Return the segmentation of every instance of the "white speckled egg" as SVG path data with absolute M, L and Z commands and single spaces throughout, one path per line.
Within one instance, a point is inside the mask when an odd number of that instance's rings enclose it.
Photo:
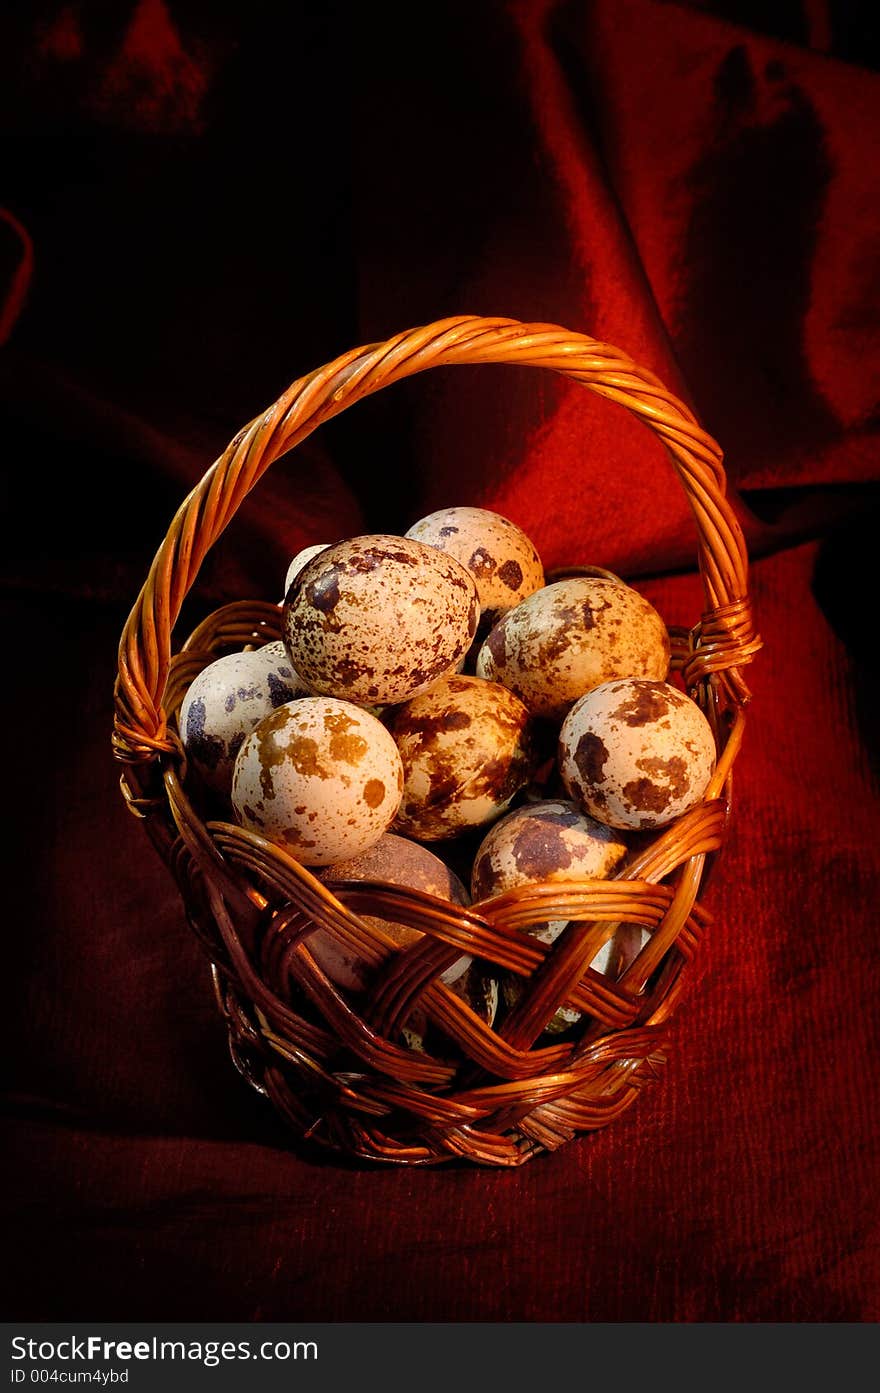
M 671 684 L 636 678 L 603 683 L 575 703 L 561 728 L 559 746 L 560 771 L 569 795 L 593 817 L 615 828 L 651 829 L 668 825 L 701 800 L 714 768 L 716 753 L 711 727 L 697 704 Z
M 622 862 L 629 849 L 619 835 L 581 812 L 573 803 L 561 800 L 548 800 L 523 806 L 509 813 L 493 826 L 477 850 L 472 873 L 472 890 L 475 900 L 486 900 L 512 889 L 538 882 L 563 882 L 609 878 Z M 627 930 L 603 945 L 589 966 L 606 975 L 619 976 L 621 953 L 631 946 L 632 935 Z M 567 920 L 555 920 L 528 928 L 525 932 L 545 943 L 553 943 L 567 926 Z M 576 1023 L 581 1014 L 572 1008 L 560 1007 L 546 1029 L 556 1032 Z M 504 977 L 504 997 L 509 1007 L 522 991 L 518 977 Z M 640 930 L 634 931 L 641 947 Z
M 307 697 L 279 707 L 272 715 L 264 719 L 244 742 L 234 764 L 232 804 L 239 823 L 285 849 L 292 857 L 309 866 L 326 865 L 364 852 L 382 836 L 397 813 L 403 786 L 403 771 L 398 748 L 378 718 L 352 704 L 326 697 Z
M 406 536 L 435 547 L 459 560 L 474 577 L 481 607 L 481 627 L 488 631 L 501 615 L 544 585 L 544 571 L 538 552 L 526 534 L 514 523 L 495 512 L 477 507 L 461 506 L 441 509 L 419 520 L 408 529 Z
M 404 794 L 395 829 L 424 841 L 452 837 L 469 827 L 479 826 L 498 817 L 531 776 L 536 759 L 534 734 L 528 712 L 515 695 L 506 688 L 471 676 L 453 675 L 439 680 L 426 692 L 396 709 L 388 726 L 401 752 L 405 775 Z
M 306 694 L 307 690 L 295 672 L 282 642 L 273 642 L 253 651 L 233 653 L 220 657 L 203 669 L 190 686 L 181 705 L 179 724 L 181 738 L 189 759 L 210 787 L 228 797 L 235 759 L 245 739 L 264 717 L 281 705 Z
M 456 559 L 422 543 L 396 536 L 378 534 L 356 537 L 333 545 L 307 563 L 294 579 L 283 606 L 284 641 L 296 670 L 315 693 L 329 694 L 364 705 L 399 703 L 430 686 L 438 677 L 454 669 L 471 644 L 479 618 L 479 604 L 473 576 Z
M 401 836 L 387 833 L 364 853 L 329 866 L 320 872 L 320 879 L 328 883 L 350 881 L 378 881 L 419 890 L 461 906 L 469 905 L 469 897 L 462 882 L 437 856 L 421 845 Z M 350 990 L 363 991 L 369 984 L 369 969 L 365 963 L 326 930 L 318 929 L 309 937 L 308 946 L 319 965 L 333 981 Z M 366 923 L 379 929 L 403 948 L 424 936 L 417 929 L 374 915 L 361 915 Z M 454 982 L 467 968 L 472 959 L 464 954 L 440 976 L 446 983 Z
M 614 581 L 590 577 L 576 577 L 551 584 L 528 597 L 499 620 L 478 652 L 476 674 L 511 687 L 533 714 L 561 721 L 574 702 L 584 693 L 612 678 L 633 676 L 660 679 L 667 677 L 671 649 L 666 628 L 655 608 L 634 589 Z
M 309 546 L 299 551 L 290 562 L 287 570 L 284 587 L 284 594 L 286 595 L 294 579 L 309 561 L 324 551 L 330 544 L 321 543 Z

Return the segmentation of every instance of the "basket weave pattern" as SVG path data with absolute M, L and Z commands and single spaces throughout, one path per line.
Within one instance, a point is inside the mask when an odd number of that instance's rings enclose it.
M 557 326 L 461 316 L 397 335 L 384 343 L 354 350 L 294 383 L 266 412 L 243 429 L 180 506 L 120 638 L 113 744 L 124 797 L 177 881 L 190 924 L 208 954 L 235 1064 L 251 1085 L 269 1098 L 299 1136 L 353 1156 L 409 1164 L 429 1164 L 460 1157 L 486 1165 L 515 1165 L 613 1121 L 659 1073 L 665 1028 L 686 981 L 709 917 L 698 901 L 707 861 L 722 846 L 728 812 L 730 772 L 742 738 L 748 691 L 740 670 L 761 646 L 750 617 L 745 542 L 726 497 L 721 452 L 684 405 L 616 348 Z M 529 885 L 466 909 L 388 883 L 328 886 L 266 839 L 227 822 L 203 822 L 190 800 L 176 714 L 190 682 L 220 653 L 280 637 L 280 612 L 274 603 L 240 602 L 216 610 L 175 652 L 172 629 L 206 554 L 267 468 L 324 421 L 378 389 L 433 366 L 512 362 L 558 371 L 636 414 L 664 443 L 695 515 L 705 610 L 690 631 L 672 631 L 673 665 L 711 722 L 720 754 L 703 802 L 660 834 L 615 880 Z M 497 1029 L 489 1026 L 439 979 L 463 952 L 518 975 L 524 989 Z M 369 997 L 355 1003 L 325 976 L 309 951 L 309 936 L 318 925 L 373 968 Z M 621 922 L 641 925 L 651 937 L 617 982 L 588 967 Z M 431 1055 L 406 1048 L 400 1029 L 417 1005 L 450 1043 Z M 535 1043 L 562 1003 L 583 1013 L 576 1042 Z M 422 931 L 422 939 L 402 950 L 364 915 L 384 917 Z M 569 923 L 551 947 L 519 931 L 552 919 Z

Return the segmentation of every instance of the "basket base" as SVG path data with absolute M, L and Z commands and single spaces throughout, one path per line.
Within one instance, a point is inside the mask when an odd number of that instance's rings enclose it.
M 575 1091 L 525 1108 L 502 1106 L 469 1121 L 467 1114 L 475 1111 L 463 1097 L 427 1095 L 413 1100 L 422 1114 L 382 1101 L 381 1094 L 400 1091 L 393 1081 L 348 1074 L 329 1075 L 303 1056 L 298 1061 L 280 1060 L 254 1024 L 249 1022 L 241 1005 L 220 987 L 213 969 L 227 1022 L 229 1046 L 234 1065 L 248 1085 L 269 1101 L 288 1128 L 295 1143 L 317 1157 L 375 1165 L 430 1166 L 460 1162 L 492 1167 L 518 1167 L 537 1156 L 608 1126 L 634 1103 L 643 1089 L 657 1080 L 666 1057 L 657 1046 L 660 1032 L 652 1032 L 652 1049 L 640 1058 L 614 1059 Z

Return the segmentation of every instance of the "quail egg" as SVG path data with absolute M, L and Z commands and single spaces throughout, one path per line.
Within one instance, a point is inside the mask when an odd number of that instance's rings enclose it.
M 376 717 L 351 703 L 314 695 L 280 706 L 251 732 L 238 752 L 233 773 L 232 804 L 240 824 L 275 843 L 306 866 L 326 865 L 364 852 L 382 836 L 396 816 L 403 787 L 403 769 L 399 751 L 389 733 Z
M 634 589 L 616 581 L 592 577 L 576 577 L 556 582 L 532 594 L 504 615 L 490 632 L 477 655 L 476 674 L 510 687 L 533 714 L 560 722 L 575 701 L 592 688 L 615 677 L 665 678 L 669 669 L 670 645 L 667 629 L 654 607 Z
M 632 678 L 599 685 L 575 703 L 561 727 L 559 743 L 559 768 L 568 793 L 589 815 L 614 828 L 650 829 L 665 826 L 700 802 L 715 767 L 716 749 L 711 727 L 696 702 L 669 683 Z
M 474 578 L 460 562 L 428 545 L 402 537 L 379 534 L 356 537 L 332 545 L 308 561 L 292 582 L 283 607 L 283 638 L 294 667 L 315 694 L 333 695 L 364 706 L 404 702 L 455 668 L 471 644 L 479 619 L 479 603 Z
M 264 717 L 281 705 L 306 694 L 307 690 L 294 670 L 283 644 L 276 641 L 255 650 L 226 654 L 206 666 L 190 685 L 182 702 L 179 719 L 180 736 L 188 757 L 208 786 L 227 797 L 230 793 L 235 759 L 245 739 Z
M 475 900 L 488 900 L 506 891 L 535 883 L 606 879 L 616 871 L 629 851 L 619 834 L 582 813 L 573 803 L 559 799 L 527 804 L 509 813 L 492 827 L 476 852 L 472 875 L 472 892 Z M 600 950 L 589 965 L 596 971 L 616 979 L 642 946 L 642 931 L 626 924 Z M 544 943 L 552 944 L 567 926 L 567 920 L 556 920 L 530 927 L 526 932 Z M 580 1020 L 580 1011 L 561 1006 L 545 1028 L 555 1034 Z M 511 973 L 502 978 L 502 997 L 510 1008 L 522 993 L 522 981 Z
M 405 775 L 404 796 L 395 829 L 421 840 L 432 841 L 454 836 L 466 829 L 497 819 L 531 776 L 536 760 L 536 742 L 529 714 L 517 697 L 505 687 L 462 674 L 439 679 L 428 691 L 397 708 L 389 720 L 389 728 L 401 753 Z
M 515 523 L 495 512 L 478 507 L 456 506 L 438 510 L 414 523 L 404 535 L 437 548 L 454 557 L 467 567 L 475 580 L 481 608 L 481 629 L 488 631 L 501 615 L 544 585 L 544 571 L 538 552 L 528 537 Z
M 401 836 L 386 833 L 364 853 L 329 866 L 320 872 L 319 878 L 328 883 L 350 881 L 378 881 L 419 890 L 460 906 L 469 905 L 469 896 L 459 878 L 433 853 L 419 844 Z M 308 939 L 309 948 L 318 963 L 330 978 L 346 989 L 364 991 L 369 985 L 369 970 L 366 964 L 325 929 L 318 928 Z M 374 915 L 361 915 L 366 923 L 381 930 L 402 948 L 422 938 L 421 932 L 406 925 Z M 447 984 L 456 981 L 469 966 L 471 957 L 463 955 L 440 976 Z

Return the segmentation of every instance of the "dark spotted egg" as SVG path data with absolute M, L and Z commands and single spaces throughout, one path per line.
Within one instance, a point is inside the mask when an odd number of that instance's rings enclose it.
M 536 744 L 529 714 L 517 697 L 505 687 L 465 675 L 452 675 L 439 680 L 427 691 L 396 709 L 388 724 L 400 750 L 405 773 L 404 794 L 396 829 L 417 839 L 431 841 L 455 836 L 466 828 L 484 825 L 502 814 L 515 794 L 529 781 L 536 763 Z
M 667 676 L 670 658 L 670 642 L 664 622 L 650 603 L 635 590 L 621 582 L 591 577 L 576 577 L 555 582 L 532 594 L 501 618 L 484 641 L 477 658 L 476 674 L 505 685 L 516 693 L 533 714 L 561 721 L 574 702 L 592 688 L 612 678 L 634 676 L 661 679 Z
M 481 627 L 487 632 L 501 615 L 544 585 L 544 571 L 538 552 L 528 537 L 515 523 L 495 512 L 477 507 L 459 506 L 441 509 L 419 520 L 408 529 L 406 536 L 437 548 L 461 561 L 474 577 L 481 606 Z
M 483 900 L 521 886 L 543 881 L 558 882 L 586 879 L 606 879 L 613 873 L 627 853 L 627 845 L 615 831 L 585 815 L 572 801 L 545 800 L 523 806 L 507 814 L 491 828 L 477 850 L 472 871 L 472 892 L 475 899 Z M 529 932 L 551 943 L 565 925 L 532 927 Z
M 403 768 L 396 744 L 379 720 L 361 707 L 331 698 L 309 696 L 282 706 L 258 725 L 243 744 L 235 762 L 232 787 L 233 808 L 239 823 L 285 849 L 293 858 L 308 866 L 327 865 L 365 851 L 386 832 L 398 809 L 403 787 Z
M 548 800 L 524 806 L 508 814 L 490 830 L 477 851 L 472 872 L 472 888 L 475 900 L 489 899 L 511 889 L 535 883 L 606 879 L 615 873 L 627 854 L 628 847 L 619 834 L 581 812 L 572 802 L 561 800 Z M 593 970 L 615 980 L 632 961 L 648 936 L 636 925 L 621 925 L 612 938 L 601 947 L 589 965 Z M 567 920 L 555 920 L 529 927 L 525 932 L 545 943 L 552 944 L 567 926 Z M 581 1018 L 577 1009 L 561 1006 L 545 1028 L 553 1034 L 575 1024 Z M 522 982 L 517 976 L 507 975 L 502 980 L 502 996 L 510 1009 L 522 994 Z
M 332 545 L 308 562 L 293 580 L 283 607 L 283 638 L 295 668 L 314 693 L 334 696 L 366 706 L 399 703 L 422 691 L 447 672 L 454 670 L 470 646 L 479 620 L 479 603 L 474 579 L 460 561 L 420 542 L 397 536 L 378 534 L 355 537 Z
M 633 678 L 603 683 L 585 695 L 572 708 L 561 727 L 559 745 L 560 773 L 569 795 L 590 815 L 613 828 L 647 829 L 665 826 L 699 803 L 714 770 L 716 751 L 711 726 L 694 700 L 666 682 Z
M 182 703 L 179 721 L 180 735 L 188 757 L 211 789 L 229 796 L 235 759 L 245 739 L 265 716 L 281 705 L 307 693 L 307 689 L 298 677 L 281 642 L 273 642 L 253 651 L 228 654 L 217 659 L 202 670 L 190 686 Z

